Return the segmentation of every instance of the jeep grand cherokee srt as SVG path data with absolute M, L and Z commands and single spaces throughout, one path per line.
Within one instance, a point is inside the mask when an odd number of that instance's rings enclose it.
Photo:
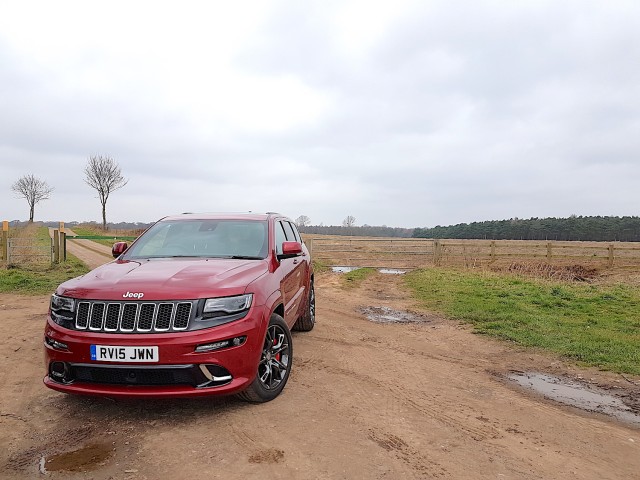
M 129 246 L 121 241 L 113 246 L 114 261 L 59 286 L 52 297 L 44 337 L 46 369 L 45 386 L 62 392 L 113 397 L 187 397 L 238 393 L 241 398 L 255 403 L 274 399 L 285 387 L 292 365 L 292 340 L 290 329 L 308 331 L 315 326 L 314 278 L 309 253 L 293 223 L 285 216 L 271 214 L 186 214 L 162 218 Z

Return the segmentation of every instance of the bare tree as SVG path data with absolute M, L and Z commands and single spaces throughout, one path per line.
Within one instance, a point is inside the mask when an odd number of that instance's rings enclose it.
M 97 191 L 102 207 L 103 230 L 106 230 L 106 204 L 109 197 L 112 192 L 125 186 L 129 181 L 122 176 L 119 165 L 113 158 L 99 155 L 95 155 L 90 157 L 88 162 L 84 170 L 86 177 L 84 182 Z
M 32 223 L 34 218 L 34 209 L 36 204 L 43 200 L 49 199 L 51 193 L 53 192 L 54 188 L 49 186 L 45 181 L 39 179 L 32 174 L 30 174 L 22 177 L 12 184 L 11 188 L 18 198 L 24 198 L 27 200 L 30 210 L 29 222 Z
M 295 221 L 296 224 L 299 228 L 308 226 L 310 222 L 310 218 L 308 216 L 304 215 L 300 215 Z
M 355 226 L 356 220 L 355 216 L 349 215 L 343 220 L 342 225 L 344 227 L 351 227 Z

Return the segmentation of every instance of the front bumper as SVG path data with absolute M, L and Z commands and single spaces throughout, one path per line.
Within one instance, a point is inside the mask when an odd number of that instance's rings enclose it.
M 44 342 L 46 375 L 43 380 L 46 386 L 55 390 L 67 393 L 102 396 L 117 398 L 133 398 L 192 397 L 233 394 L 243 390 L 254 380 L 263 345 L 266 326 L 264 308 L 254 306 L 243 319 L 208 329 L 172 333 L 134 334 L 112 334 L 70 330 L 59 326 L 48 316 Z M 158 346 L 159 361 L 152 363 L 136 363 L 96 361 L 91 359 L 91 345 L 127 346 L 131 347 Z M 196 347 L 238 337 L 247 337 L 241 345 L 208 352 L 195 352 Z

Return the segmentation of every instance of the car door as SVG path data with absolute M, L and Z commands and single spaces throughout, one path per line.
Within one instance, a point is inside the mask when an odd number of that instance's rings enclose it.
M 299 257 L 281 259 L 279 268 L 283 269 L 282 276 L 281 290 L 283 295 L 285 308 L 285 321 L 291 328 L 297 320 L 304 297 L 304 268 L 305 262 Z M 284 220 L 280 220 L 276 222 L 276 251 L 278 254 L 282 253 L 282 241 L 297 241 L 290 225 Z

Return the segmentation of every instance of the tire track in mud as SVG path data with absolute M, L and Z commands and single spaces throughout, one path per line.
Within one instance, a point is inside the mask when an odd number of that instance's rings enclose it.
M 389 433 L 377 428 L 371 428 L 368 432 L 368 438 L 384 450 L 388 452 L 404 463 L 413 470 L 416 474 L 415 478 L 434 478 L 450 476 L 446 469 L 441 466 L 441 464 L 431 459 L 425 454 L 420 452 L 411 446 L 404 440 L 395 434 Z
M 429 395 L 424 392 L 416 390 L 410 390 L 393 383 L 380 381 L 375 377 L 331 364 L 319 357 L 311 358 L 306 357 L 298 360 L 302 367 L 312 365 L 317 368 L 321 367 L 323 371 L 330 373 L 348 377 L 352 379 L 351 385 L 359 391 L 359 398 L 364 404 L 363 409 L 373 409 L 380 405 L 371 396 L 372 386 L 384 393 L 387 398 L 386 409 L 397 412 L 401 410 L 400 406 L 416 411 L 446 426 L 468 435 L 475 440 L 480 441 L 490 438 L 500 438 L 502 434 L 496 429 L 481 422 L 477 425 L 468 425 L 469 418 L 461 415 L 454 415 L 443 412 L 435 395 Z M 458 404 L 456 409 L 469 411 L 468 407 Z M 384 371 L 384 363 L 382 363 L 373 371 Z M 431 404 L 438 405 L 434 407 L 428 406 Z

